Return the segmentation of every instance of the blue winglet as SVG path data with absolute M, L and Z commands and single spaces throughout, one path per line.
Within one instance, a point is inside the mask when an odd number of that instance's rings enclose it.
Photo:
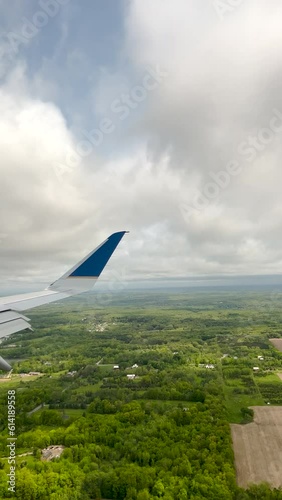
M 115 232 L 96 249 L 92 253 L 89 257 L 76 268 L 68 277 L 79 277 L 83 278 L 88 277 L 97 277 L 100 275 L 114 251 L 124 235 L 127 231 Z

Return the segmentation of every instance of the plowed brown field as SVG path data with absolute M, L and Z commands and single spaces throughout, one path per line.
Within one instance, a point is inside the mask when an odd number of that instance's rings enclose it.
M 232 424 L 231 429 L 235 458 L 237 478 L 237 482 L 240 487 L 246 487 L 250 484 L 255 483 L 267 482 L 274 487 L 282 486 L 282 406 L 265 407 L 256 406 L 251 407 L 255 413 L 253 423 L 244 425 Z
M 273 339 L 269 339 L 272 344 L 279 350 L 282 351 L 282 338 L 271 338 Z

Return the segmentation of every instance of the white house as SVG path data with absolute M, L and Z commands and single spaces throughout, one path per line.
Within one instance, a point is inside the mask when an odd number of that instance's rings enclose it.
M 127 374 L 127 378 L 130 380 L 134 379 L 135 378 L 135 374 Z
M 134 368 L 138 368 L 138 364 L 135 364 L 131 367 Z

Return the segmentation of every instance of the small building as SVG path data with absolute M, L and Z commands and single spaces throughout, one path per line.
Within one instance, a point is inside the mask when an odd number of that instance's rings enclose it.
M 259 372 L 259 367 L 253 367 L 253 371 L 257 372 L 258 370 Z
M 264 357 L 262 356 L 258 356 L 258 359 L 261 361 L 265 360 L 264 359 Z
M 136 375 L 134 374 L 127 374 L 127 378 L 130 380 L 133 380 L 134 379 Z
M 138 368 L 138 364 L 135 364 L 131 367 L 134 368 Z
M 114 365 L 113 368 L 114 370 L 118 370 L 119 369 L 119 365 Z
M 204 368 L 209 369 L 213 369 L 216 367 L 212 364 L 208 364 L 204 366 L 206 367 Z
M 60 457 L 64 449 L 64 446 L 62 445 L 51 445 L 53 446 L 49 446 L 41 451 L 42 456 L 41 459 L 45 461 L 51 461 L 52 459 Z

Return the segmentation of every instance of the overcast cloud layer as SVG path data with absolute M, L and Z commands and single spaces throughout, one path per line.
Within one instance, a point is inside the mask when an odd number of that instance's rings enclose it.
M 12 0 L 8 3 L 0 2 L 2 25 L 0 43 L 0 196 L 1 289 L 17 281 L 23 284 L 51 282 L 115 230 L 129 230 L 105 274 L 105 278 L 125 280 L 215 275 L 280 274 L 282 270 L 282 98 L 281 87 L 282 65 L 282 5 L 280 0 L 247 0 L 240 2 L 201 0 L 144 0 L 112 1 L 31 1 L 26 8 L 21 1 Z

